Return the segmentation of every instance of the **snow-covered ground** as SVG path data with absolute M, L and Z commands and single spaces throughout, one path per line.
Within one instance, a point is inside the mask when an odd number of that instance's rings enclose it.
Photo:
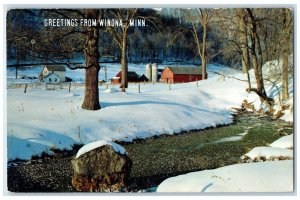
M 167 179 L 159 185 L 157 192 L 289 192 L 293 191 L 293 161 L 289 160 L 287 161 L 272 161 L 255 163 L 239 164 L 227 166 L 212 170 L 206 170 L 199 172 L 195 172 Z
M 289 135 L 283 137 L 278 140 L 274 141 L 273 143 L 269 145 L 270 147 L 279 148 L 286 148 L 288 149 L 293 148 L 293 144 L 294 142 L 293 138 L 293 134 Z
M 251 159 L 254 160 L 257 158 L 263 157 L 268 160 L 274 158 L 284 157 L 287 158 L 293 158 L 293 150 L 280 148 L 270 147 L 256 147 L 246 154 L 245 155 Z
M 282 91 L 282 60 L 278 61 L 279 60 L 273 60 L 275 61 L 270 61 L 264 64 L 262 69 L 263 73 L 265 89 L 267 93 L 267 95 L 275 100 L 275 103 L 274 108 L 276 112 L 282 109 L 282 106 L 287 105 L 289 105 L 289 109 L 282 111 L 286 114 L 280 119 L 287 121 L 293 122 L 293 97 L 294 81 L 291 75 L 289 73 L 289 82 L 288 86 L 289 90 L 289 98 L 285 101 L 281 101 L 280 103 L 279 97 L 282 97 L 279 95 Z M 256 94 L 252 92 L 248 97 L 247 100 L 253 104 L 256 110 L 259 110 L 261 106 L 261 102 L 259 98 Z M 250 73 L 251 78 L 253 87 L 256 87 L 253 69 L 249 71 Z M 292 58 L 289 62 L 293 62 Z
M 157 188 L 157 192 L 292 192 L 294 187 L 293 180 L 294 175 L 293 172 L 293 160 L 286 160 L 282 161 L 272 161 L 237 164 L 223 167 L 211 170 L 200 171 L 169 178 L 162 182 Z M 270 158 L 285 156 L 290 158 L 293 157 L 293 151 L 289 149 L 269 147 L 256 147 L 245 155 L 254 159 L 255 158 L 263 156 Z M 292 143 L 293 139 L 293 134 L 282 138 L 274 142 L 279 146 L 283 147 L 288 143 Z
M 209 72 L 209 80 L 199 81 L 197 87 L 195 82 L 180 84 L 173 84 L 169 91 L 169 85 L 161 83 L 141 85 L 141 94 L 138 93 L 138 85 L 130 84 L 126 93 L 118 92 L 118 86 L 112 86 L 107 90 L 105 86 L 99 87 L 101 110 L 95 111 L 88 111 L 80 108 L 83 101 L 84 87 L 72 87 L 70 94 L 67 89 L 47 90 L 41 87 L 28 87 L 26 95 L 21 88 L 7 90 L 7 135 L 8 159 L 20 158 L 28 159 L 35 154 L 39 154 L 43 151 L 49 151 L 49 147 L 64 148 L 70 148 L 73 143 L 90 143 L 98 140 L 115 141 L 113 140 L 130 141 L 137 138 L 144 138 L 162 134 L 171 134 L 185 130 L 204 128 L 221 124 L 232 123 L 231 108 L 240 106 L 242 101 L 247 98 L 258 101 L 255 94 L 248 94 L 245 90 L 247 82 L 238 80 L 246 77 L 238 71 L 222 66 L 209 65 L 208 71 L 217 71 L 222 74 L 234 76 L 239 79 L 227 78 Z M 67 70 L 67 75 L 74 80 L 84 79 L 84 70 L 73 71 Z M 106 66 L 108 70 L 108 78 L 115 76 L 120 69 L 120 65 L 112 64 Z M 129 70 L 141 74 L 145 73 L 145 66 L 129 64 Z M 24 70 L 23 74 L 30 76 L 37 74 L 37 70 L 28 72 Z M 8 82 L 13 78 L 13 71 L 7 70 Z M 275 88 L 269 87 L 267 92 L 271 94 Z M 103 70 L 100 74 L 100 80 L 104 78 Z
M 18 79 L 15 79 L 15 68 L 8 68 L 6 72 L 7 78 L 7 84 L 16 83 L 33 83 L 38 81 L 38 79 L 29 79 L 26 77 L 34 77 L 38 78 L 44 66 L 36 66 L 32 67 L 28 66 L 29 67 L 23 68 L 18 70 Z M 104 63 L 100 64 L 101 68 L 99 74 L 99 80 L 105 80 L 105 74 L 104 67 L 106 68 L 108 82 L 112 77 L 115 77 L 121 70 L 121 65 L 117 63 Z M 208 65 L 208 69 L 209 77 L 216 76 L 216 74 L 210 72 L 218 72 L 224 74 L 232 74 L 232 72 L 240 72 L 237 70 L 231 69 L 222 65 Z M 81 82 L 85 80 L 85 69 L 80 69 L 72 70 L 66 67 L 66 76 L 72 78 L 74 82 Z M 135 71 L 139 75 L 146 74 L 145 69 L 146 64 L 128 64 L 128 71 Z M 158 66 L 159 69 L 164 69 L 167 65 L 163 64 Z M 192 65 L 179 65 L 182 66 L 194 66 Z
M 219 76 L 213 75 L 206 81 L 199 81 L 198 88 L 195 82 L 189 83 L 172 85 L 170 91 L 168 85 L 160 83 L 154 85 L 150 84 L 141 84 L 141 94 L 138 93 L 138 85 L 130 84 L 126 93 L 117 92 L 118 85 L 108 90 L 104 86 L 100 88 L 100 101 L 102 109 L 98 111 L 87 111 L 80 108 L 83 101 L 84 87 L 72 88 L 70 95 L 67 89 L 49 90 L 28 87 L 26 95 L 22 89 L 7 89 L 7 131 L 8 159 L 16 158 L 29 159 L 31 155 L 38 154 L 45 150 L 48 151 L 50 147 L 68 148 L 75 143 L 88 143 L 100 140 L 115 141 L 113 140 L 131 141 L 137 138 L 144 138 L 162 134 L 172 134 L 183 130 L 198 129 L 232 122 L 232 118 L 230 108 L 239 106 L 242 101 L 247 95 L 244 90 L 245 83 L 234 79 L 219 80 Z M 210 70 L 219 70 L 220 66 L 210 66 Z M 134 69 L 134 65 L 130 65 L 129 70 Z M 119 70 L 116 64 L 115 71 Z M 232 73 L 238 72 L 232 69 Z M 228 72 L 230 69 L 225 68 Z M 81 74 L 82 79 L 84 74 Z

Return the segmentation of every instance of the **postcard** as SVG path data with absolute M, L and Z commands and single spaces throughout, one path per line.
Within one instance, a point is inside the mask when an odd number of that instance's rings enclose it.
M 10 194 L 43 192 L 48 193 L 92 192 L 105 193 L 113 192 L 126 193 L 174 194 L 189 193 L 200 195 L 208 193 L 281 193 L 288 194 L 294 192 L 294 13 L 293 7 L 270 8 L 266 7 L 199 7 L 183 8 L 162 6 L 162 8 L 74 8 L 70 4 L 70 8 L 11 8 L 6 12 L 6 88 L 7 99 L 5 103 L 7 112 L 7 190 Z

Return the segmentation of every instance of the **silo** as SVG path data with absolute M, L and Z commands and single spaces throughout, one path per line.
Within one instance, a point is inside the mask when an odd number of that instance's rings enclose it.
M 156 63 L 153 63 L 152 66 L 152 80 L 153 82 L 157 82 L 158 80 L 158 67 Z
M 150 82 L 151 80 L 152 82 L 152 73 L 151 64 L 147 64 L 146 67 L 146 76 Z

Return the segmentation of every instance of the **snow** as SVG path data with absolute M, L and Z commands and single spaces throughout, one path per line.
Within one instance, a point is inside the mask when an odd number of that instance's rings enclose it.
M 108 88 L 108 89 L 104 91 L 107 93 L 109 93 L 120 92 L 121 90 L 117 88 Z
M 289 91 L 289 99 L 280 103 L 279 97 L 279 93 L 282 93 L 282 60 L 274 60 L 266 63 L 262 66 L 265 88 L 267 95 L 275 100 L 274 110 L 278 111 L 282 109 L 282 105 L 287 105 L 291 108 L 282 112 L 286 113 L 280 119 L 291 122 L 293 122 L 293 95 L 294 83 L 293 78 L 290 74 L 289 77 L 289 81 L 288 85 Z M 259 110 L 262 104 L 258 95 L 253 92 L 251 92 L 247 97 L 248 102 L 252 102 L 256 110 Z M 249 71 L 249 72 L 251 79 L 251 83 L 253 87 L 256 87 L 255 77 L 254 75 L 254 71 L 253 69 Z M 292 64 L 293 62 L 292 57 L 291 55 L 289 63 Z M 265 112 L 268 108 L 264 105 L 263 105 Z M 243 75 L 238 77 L 243 78 Z
M 259 100 L 256 94 L 246 92 L 247 82 L 238 80 L 239 79 L 245 80 L 246 76 L 239 71 L 222 66 L 208 65 L 209 79 L 198 81 L 198 85 L 194 82 L 179 84 L 172 84 L 169 91 L 169 85 L 161 83 L 140 85 L 140 93 L 138 93 L 138 86 L 130 82 L 126 94 L 111 86 L 107 90 L 106 85 L 99 86 L 99 97 L 102 110 L 90 111 L 80 109 L 84 96 L 84 86 L 72 84 L 71 93 L 68 92 L 68 86 L 63 89 L 47 90 L 42 87 L 29 85 L 26 94 L 23 93 L 24 88 L 10 87 L 7 91 L 7 136 L 8 156 L 9 160 L 17 158 L 29 160 L 31 156 L 45 151 L 49 152 L 50 147 L 63 148 L 70 148 L 75 143 L 82 143 L 87 144 L 99 140 L 116 141 L 131 141 L 138 138 L 145 138 L 163 134 L 172 134 L 191 129 L 201 129 L 222 124 L 229 124 L 233 122 L 232 107 L 239 107 L 244 99 L 250 99 L 255 100 L 255 106 Z M 67 76 L 78 82 L 84 81 L 84 70 L 67 70 Z M 108 64 L 101 67 L 106 66 L 108 79 L 115 76 L 120 70 L 120 64 Z M 137 64 L 128 64 L 129 71 L 135 71 L 139 74 L 145 73 L 145 65 Z M 31 76 L 38 74 L 40 68 L 30 68 L 19 73 Z M 8 81 L 13 78 L 13 70 L 7 70 Z M 100 70 L 99 80 L 104 80 L 104 71 Z M 242 135 L 225 140 L 239 140 Z M 219 72 L 226 75 L 225 77 L 219 75 L 212 72 Z M 272 92 L 274 88 L 268 87 L 266 92 Z M 167 65 L 159 65 L 160 70 Z M 238 78 L 228 78 L 227 75 Z M 12 83 L 18 83 L 19 78 Z
M 126 153 L 126 150 L 121 146 L 115 143 L 110 141 L 100 140 L 85 145 L 81 148 L 79 150 L 77 153 L 76 158 L 78 158 L 82 155 L 97 148 L 107 145 L 111 146 L 117 153 L 124 154 Z
M 223 167 L 211 170 L 207 170 L 190 173 L 166 179 L 157 187 L 157 192 L 293 192 L 293 161 L 289 160 L 285 161 L 271 161 L 256 163 L 237 164 Z
M 293 150 L 280 148 L 270 147 L 256 147 L 249 152 L 245 154 L 245 155 L 253 160 L 257 158 L 263 157 L 267 159 L 267 160 L 273 158 L 285 157 L 289 158 L 293 158 Z
M 163 181 L 157 188 L 157 192 L 293 192 L 293 160 L 278 161 L 279 159 L 277 161 L 255 162 L 231 165 L 211 170 L 207 170 L 185 174 L 169 178 Z M 253 160 L 260 157 L 264 157 L 268 160 L 274 158 L 285 157 L 283 158 L 293 159 L 293 150 L 288 149 L 293 140 L 293 134 L 291 135 L 282 137 L 271 144 L 272 147 L 257 147 L 241 157 L 248 157 Z
M 15 79 L 15 68 L 7 68 L 6 75 L 7 73 L 7 82 L 8 84 L 13 83 L 33 83 L 38 82 L 38 79 L 39 75 L 43 68 L 42 66 L 38 66 L 34 67 L 29 67 L 18 69 L 18 79 Z M 34 77 L 37 79 L 30 79 L 27 77 Z M 23 79 L 21 78 L 22 76 L 23 78 Z
M 39 154 L 43 151 L 49 152 L 50 147 L 70 149 L 74 143 L 82 143 L 87 144 L 98 140 L 117 141 L 131 141 L 138 138 L 145 138 L 163 134 L 174 134 L 184 130 L 199 129 L 233 122 L 231 107 L 240 107 L 241 102 L 247 95 L 245 91 L 246 83 L 233 79 L 218 80 L 219 75 L 213 75 L 207 80 L 199 81 L 197 86 L 195 82 L 171 85 L 171 91 L 167 84 L 160 83 L 140 85 L 140 93 L 138 93 L 138 85 L 130 83 L 126 93 L 118 92 L 106 92 L 106 85 L 99 86 L 99 94 L 101 110 L 95 111 L 89 111 L 81 109 L 84 96 L 84 87 L 72 84 L 71 93 L 68 92 L 68 86 L 63 89 L 47 90 L 42 87 L 34 87 L 28 86 L 27 93 L 23 93 L 23 88 L 7 89 L 7 136 L 8 156 L 9 160 L 17 158 L 29 160 L 32 155 Z M 137 65 L 129 65 L 129 70 L 137 68 Z M 216 70 L 221 66 L 211 66 L 210 70 Z M 232 70 L 233 75 L 238 72 L 236 70 Z M 110 87 L 109 91 L 115 90 Z M 229 73 L 230 69 L 225 70 Z
M 243 135 L 239 135 L 237 136 L 233 136 L 225 138 L 220 139 L 214 142 L 214 143 L 218 143 L 229 142 L 238 141 L 242 139 L 243 137 Z
M 293 136 L 295 135 L 291 134 L 290 135 L 282 137 L 283 138 L 280 138 L 272 143 L 273 144 L 268 145 L 271 147 L 278 148 L 293 148 Z
M 237 135 L 240 136 L 244 136 L 248 134 L 249 132 L 249 130 L 247 130 L 244 132 Z
M 28 79 L 28 77 L 34 77 L 38 78 L 40 73 L 44 66 L 29 66 L 22 69 L 18 69 L 18 79 L 15 79 L 15 68 L 8 68 L 6 72 L 7 78 L 7 84 L 26 83 L 31 83 L 38 82 L 38 79 Z M 121 70 L 121 65 L 118 63 L 104 63 L 100 65 L 99 80 L 105 80 L 105 73 L 104 68 L 106 68 L 107 78 L 107 83 L 111 79 L 117 78 L 116 76 Z M 225 74 L 239 73 L 240 71 L 233 69 L 227 67 L 222 65 L 209 65 L 207 66 L 209 78 L 211 77 L 218 76 L 212 72 L 217 72 L 227 75 Z M 72 70 L 66 67 L 66 76 L 72 79 L 74 82 L 81 83 L 85 80 L 85 69 L 80 69 Z M 128 71 L 135 71 L 139 75 L 145 74 L 145 68 L 146 64 L 134 64 L 130 63 L 132 64 L 128 64 Z M 158 67 L 159 69 L 163 69 L 166 67 L 172 65 L 163 64 L 159 64 Z M 195 65 L 179 65 L 183 67 L 186 66 L 191 66 L 198 67 Z M 80 63 L 85 61 L 79 60 Z M 20 78 L 24 76 L 24 79 Z
M 107 89 L 105 85 L 99 87 L 101 110 L 95 111 L 89 111 L 81 109 L 84 95 L 84 86 L 72 86 L 70 94 L 68 88 L 51 90 L 29 84 L 26 95 L 21 87 L 8 87 L 7 94 L 7 137 L 8 159 L 30 159 L 32 155 L 39 154 L 44 151 L 50 152 L 51 147 L 62 148 L 71 148 L 72 144 L 81 143 L 87 144 L 78 151 L 76 158 L 91 150 L 104 145 L 111 145 L 117 153 L 126 154 L 125 149 L 113 141 L 131 141 L 135 139 L 164 134 L 173 134 L 184 130 L 201 129 L 222 124 L 228 124 L 233 122 L 232 115 L 232 107 L 239 107 L 246 98 L 248 102 L 252 102 L 256 110 L 262 105 L 259 98 L 254 92 L 248 93 L 244 90 L 247 86 L 246 75 L 238 71 L 222 66 L 208 65 L 209 80 L 179 84 L 172 84 L 169 91 L 169 85 L 161 83 L 153 84 L 140 84 L 140 93 L 138 93 L 138 85 L 130 83 L 126 93 L 121 92 L 117 87 L 111 86 Z M 206 170 L 168 178 L 159 185 L 157 192 L 293 192 L 293 160 L 285 160 L 283 161 L 272 161 L 238 164 L 211 170 Z M 268 159 L 276 157 L 284 157 L 293 158 L 293 151 L 288 148 L 293 148 L 293 134 L 281 138 L 269 145 L 271 147 L 256 147 L 245 155 L 253 159 L 260 157 Z M 37 75 L 41 67 L 19 70 L 19 76 L 25 79 L 14 79 L 14 70 L 7 70 L 7 83 L 13 85 L 17 83 L 34 83 L 37 79 L 29 79 Z M 280 111 L 281 107 L 278 96 L 278 91 L 281 92 L 281 83 L 277 81 L 276 84 L 266 84 L 266 93 L 275 100 L 275 109 Z M 289 93 L 291 97 L 282 104 L 290 106 L 281 119 L 293 122 L 293 80 L 290 78 Z M 80 83 L 84 81 L 84 70 L 78 70 L 74 71 L 67 69 L 67 76 Z M 273 61 L 265 64 L 263 68 L 264 72 L 280 71 L 281 61 Z M 114 77 L 120 70 L 120 64 L 106 64 L 108 79 Z M 139 74 L 145 74 L 145 66 L 138 64 L 129 64 L 129 71 L 135 71 Z M 238 141 L 249 132 L 246 131 L 235 136 L 220 139 L 215 142 Z M 105 80 L 104 71 L 100 69 L 99 80 Z M 256 85 L 252 69 L 250 72 L 252 84 Z M 166 65 L 159 65 L 160 70 Z
M 293 96 L 291 96 L 286 103 L 288 105 L 290 105 L 290 109 L 284 111 L 284 114 L 286 114 L 279 119 L 281 119 L 286 121 L 293 122 Z
M 7 71 L 7 83 L 31 83 L 36 82 L 39 80 L 37 79 L 31 79 L 33 80 L 25 79 L 21 79 L 22 75 L 24 77 L 32 77 L 34 76 L 38 78 L 39 74 L 42 70 L 44 66 L 39 66 L 31 67 L 33 66 L 29 66 L 21 70 L 20 68 L 18 71 L 18 75 L 19 79 L 15 79 L 15 68 L 8 68 Z M 105 80 L 105 71 L 103 70 L 104 66 L 107 70 L 107 81 L 116 76 L 121 70 L 121 65 L 117 63 L 102 63 L 104 64 L 100 64 L 101 70 L 100 68 L 99 75 L 99 80 Z M 71 78 L 75 82 L 82 83 L 85 79 L 85 69 L 80 69 L 72 70 L 66 67 L 66 76 Z M 134 71 L 138 74 L 145 74 L 145 65 L 143 64 L 129 64 L 129 71 Z M 159 67 L 159 68 L 163 69 L 163 65 Z M 85 61 L 80 60 L 79 61 L 79 62 L 83 62 Z

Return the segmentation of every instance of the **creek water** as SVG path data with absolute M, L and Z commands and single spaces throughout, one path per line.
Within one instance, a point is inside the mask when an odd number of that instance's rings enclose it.
M 268 116 L 261 116 L 247 112 L 243 112 L 234 116 L 234 122 L 229 125 L 217 127 L 213 127 L 202 130 L 186 131 L 170 136 L 162 136 L 139 140 L 133 142 L 128 144 L 122 143 L 133 163 L 129 181 L 128 190 L 135 192 L 139 191 L 148 192 L 153 192 L 157 186 L 166 178 L 190 172 L 216 168 L 241 162 L 240 157 L 255 147 L 260 146 L 266 146 L 281 137 L 285 135 L 293 133 L 293 124 L 280 120 L 274 120 Z M 8 168 L 8 187 L 9 191 L 22 192 L 74 192 L 71 183 L 73 172 L 71 165 L 72 156 L 58 159 L 54 158 L 40 163 L 31 164 L 21 163 L 16 166 Z

